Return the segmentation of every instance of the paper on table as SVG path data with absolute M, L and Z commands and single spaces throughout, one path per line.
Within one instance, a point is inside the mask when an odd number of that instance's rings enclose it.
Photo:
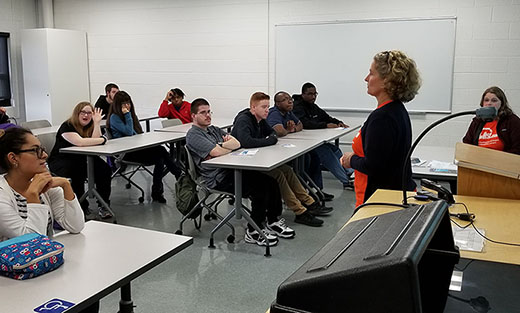
M 484 245 L 484 238 L 477 233 L 473 228 L 469 228 L 462 229 L 456 226 L 452 225 L 452 229 L 454 237 L 455 243 L 459 248 L 461 250 L 471 251 L 478 252 L 482 252 Z M 478 228 L 479 232 L 484 235 L 486 230 Z
M 297 147 L 293 144 L 282 144 L 282 147 L 287 148 L 292 148 Z
M 250 150 L 245 150 L 232 153 L 235 155 L 246 156 L 250 156 L 255 155 L 258 151 L 260 149 L 248 149 Z
M 411 165 L 413 166 L 420 167 L 426 164 L 427 160 L 421 160 L 420 158 L 416 157 L 411 157 Z
M 454 163 L 444 162 L 433 160 L 427 165 L 430 169 L 430 171 L 437 172 L 443 172 L 456 173 L 457 171 L 457 167 Z

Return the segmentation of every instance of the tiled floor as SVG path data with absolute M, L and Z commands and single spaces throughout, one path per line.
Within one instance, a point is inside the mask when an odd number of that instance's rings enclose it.
M 224 228 L 215 235 L 215 249 L 208 248 L 209 231 L 216 225 L 216 221 L 204 222 L 201 231 L 195 230 L 192 222 L 188 221 L 184 227 L 184 234 L 194 238 L 193 245 L 132 282 L 132 294 L 136 312 L 152 313 L 157 312 L 225 312 L 230 313 L 265 312 L 275 298 L 278 285 L 283 281 L 331 239 L 352 214 L 354 202 L 354 192 L 342 189 L 341 183 L 328 173 L 324 172 L 324 182 L 326 191 L 335 195 L 334 201 L 327 203 L 335 209 L 330 216 L 322 218 L 326 221 L 322 227 L 316 228 L 294 223 L 294 214 L 288 210 L 284 210 L 283 215 L 296 233 L 296 238 L 287 240 L 281 239 L 279 245 L 271 249 L 272 256 L 268 258 L 264 257 L 265 248 L 244 242 L 244 220 L 233 219 L 237 234 L 235 243 L 229 244 L 225 240 L 230 231 Z M 181 215 L 175 207 L 174 192 L 174 179 L 172 175 L 165 176 L 165 197 L 169 200 L 167 204 L 150 203 L 149 195 L 151 178 L 137 174 L 137 180 L 147 191 L 145 202 L 141 204 L 137 201 L 138 195 L 135 189 L 125 189 L 122 179 L 114 179 L 111 201 L 119 224 L 173 233 L 177 230 Z M 115 292 L 101 301 L 101 313 L 115 312 L 118 310 L 119 292 Z M 229 206 L 226 202 L 218 208 L 222 214 L 229 210 Z M 103 266 L 101 259 L 99 266 Z

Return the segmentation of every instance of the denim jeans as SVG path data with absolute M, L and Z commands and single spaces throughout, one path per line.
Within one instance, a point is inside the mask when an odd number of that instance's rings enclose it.
M 347 184 L 349 181 L 349 177 L 354 171 L 352 168 L 344 169 L 340 162 L 340 159 L 343 155 L 341 150 L 336 146 L 330 143 L 326 143 L 314 149 L 318 156 L 320 160 L 322 165 L 328 170 L 339 180 L 344 184 Z

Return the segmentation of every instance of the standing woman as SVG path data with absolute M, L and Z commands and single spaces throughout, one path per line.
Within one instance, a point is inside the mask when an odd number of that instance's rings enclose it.
M 72 233 L 78 233 L 84 228 L 84 218 L 81 208 L 68 180 L 62 177 L 52 177 L 46 166 L 47 154 L 40 142 L 30 131 L 24 128 L 12 128 L 5 130 L 0 130 L 0 167 L 7 173 L 0 176 L 0 241 L 2 241 L 28 233 L 35 233 L 52 236 L 53 232 L 53 222 L 55 221 L 63 228 Z
M 124 159 L 129 161 L 133 161 L 141 163 L 150 163 L 154 165 L 151 199 L 160 203 L 167 203 L 163 195 L 164 189 L 162 179 L 164 175 L 164 166 L 177 178 L 181 175 L 181 169 L 175 164 L 164 147 L 160 146 L 153 147 L 139 150 L 125 154 Z M 134 106 L 130 96 L 124 91 L 118 91 L 114 97 L 113 105 L 112 103 L 107 120 L 107 127 L 110 131 L 113 138 L 125 137 L 143 133 L 141 126 L 135 112 Z
M 406 190 L 414 190 L 416 186 L 412 178 L 411 165 L 410 160 L 404 160 L 411 145 L 412 134 L 410 118 L 406 109 L 403 104 L 412 100 L 419 90 L 421 83 L 420 77 L 415 62 L 399 50 L 380 52 L 374 56 L 369 72 L 365 80 L 367 84 L 367 93 L 377 99 L 377 107 L 369 116 L 361 129 L 354 139 L 352 147 L 354 153 L 345 153 L 341 159 L 342 165 L 346 168 L 351 167 L 355 169 L 355 180 L 356 206 L 365 202 L 376 190 L 381 188 L 398 190 L 402 189 L 402 172 L 406 170 L 407 183 Z
M 85 193 L 84 186 L 87 176 L 87 160 L 85 155 L 61 153 L 59 149 L 74 146 L 85 146 L 100 145 L 106 143 L 107 138 L 101 135 L 100 122 L 103 117 L 101 108 L 95 108 L 88 102 L 81 102 L 76 105 L 70 118 L 61 125 L 56 135 L 56 141 L 51 153 L 49 160 L 49 167 L 52 172 L 57 175 L 70 178 L 72 187 L 76 195 L 80 197 Z M 94 156 L 94 173 L 96 188 L 100 195 L 107 204 L 110 204 L 111 184 L 111 170 L 107 163 L 98 156 Z M 99 207 L 99 216 L 104 219 L 112 217 L 111 213 L 100 205 Z M 86 216 L 90 213 L 88 201 L 86 198 L 81 205 Z
M 497 110 L 497 116 L 492 122 L 487 122 L 477 117 L 473 118 L 468 130 L 463 139 L 464 143 L 480 146 L 520 155 L 520 119 L 512 110 L 508 103 L 505 93 L 498 87 L 494 86 L 485 90 L 481 97 L 480 106 L 485 107 L 494 106 Z

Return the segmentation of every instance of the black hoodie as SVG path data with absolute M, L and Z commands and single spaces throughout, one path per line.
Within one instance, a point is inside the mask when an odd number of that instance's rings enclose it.
M 327 128 L 328 123 L 338 124 L 343 122 L 332 117 L 317 105 L 304 101 L 301 95 L 296 95 L 296 94 L 292 96 L 294 101 L 294 105 L 293 112 L 298 118 L 302 122 L 304 129 L 320 129 Z
M 264 119 L 257 123 L 256 117 L 251 113 L 249 108 L 246 108 L 238 113 L 234 120 L 231 135 L 237 139 L 240 143 L 242 148 L 251 148 L 267 146 L 276 144 L 277 138 L 275 131 L 269 126 L 265 119 Z

